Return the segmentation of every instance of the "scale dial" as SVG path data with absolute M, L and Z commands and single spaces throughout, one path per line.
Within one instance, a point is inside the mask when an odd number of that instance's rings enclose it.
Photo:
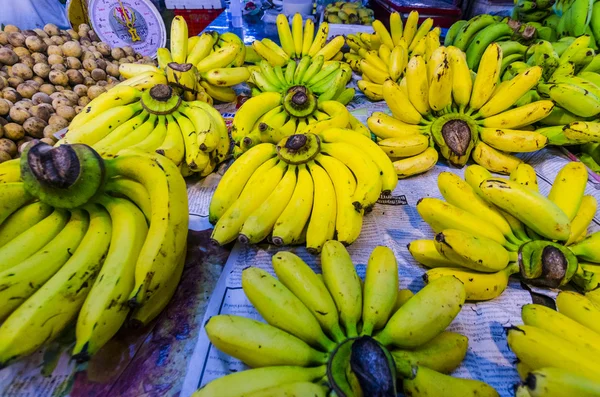
M 150 0 L 90 0 L 88 5 L 90 21 L 94 30 L 101 40 L 113 47 L 131 46 L 137 52 L 146 56 L 155 57 L 158 48 L 166 46 L 166 29 L 161 16 Z

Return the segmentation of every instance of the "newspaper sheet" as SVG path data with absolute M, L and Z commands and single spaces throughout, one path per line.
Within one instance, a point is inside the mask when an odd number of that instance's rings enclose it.
M 439 164 L 426 174 L 400 181 L 391 197 L 382 197 L 371 214 L 365 216 L 363 228 L 360 238 L 348 248 L 360 276 L 364 278 L 365 266 L 374 247 L 381 245 L 389 246 L 395 253 L 398 260 L 401 288 L 408 288 L 415 293 L 425 285 L 422 279 L 425 270 L 413 260 L 406 247 L 412 240 L 433 237 L 433 232 L 418 214 L 415 205 L 421 197 L 441 197 L 437 188 L 437 176 L 444 171 L 452 171 L 462 176 L 463 170 L 451 169 Z M 521 324 L 520 309 L 523 304 L 531 303 L 530 294 L 522 288 L 517 280 L 511 280 L 508 288 L 498 299 L 488 302 L 466 304 L 449 329 L 469 337 L 469 349 L 463 364 L 453 374 L 458 377 L 466 377 L 485 381 L 497 389 L 502 397 L 514 396 L 513 386 L 519 381 L 514 364 L 516 358 L 507 346 L 505 328 L 512 325 Z M 318 256 L 312 256 L 302 248 L 278 248 L 266 245 L 253 247 L 237 244 L 229 258 L 205 314 L 204 324 L 212 316 L 219 314 L 236 314 L 264 321 L 245 296 L 241 286 L 241 271 L 248 266 L 256 266 L 274 274 L 270 259 L 277 251 L 290 249 L 305 260 L 316 272 L 320 272 Z M 181 396 L 187 397 L 198 388 L 217 378 L 246 368 L 241 362 L 221 352 L 211 345 L 203 329 L 189 365 Z M 535 154 L 526 156 L 526 160 L 536 168 L 541 192 L 547 194 L 557 173 L 569 160 L 557 150 L 544 150 Z M 600 200 L 600 186 L 590 183 L 585 194 L 591 194 Z M 600 219 L 595 218 L 592 227 L 593 231 L 600 229 Z M 550 295 L 551 291 L 539 290 Z

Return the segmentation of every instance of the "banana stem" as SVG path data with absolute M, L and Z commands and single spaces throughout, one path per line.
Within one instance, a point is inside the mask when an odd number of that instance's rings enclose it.
M 55 148 L 46 144 L 39 144 L 32 147 L 27 154 L 27 161 L 35 177 L 39 183 L 49 186 L 61 189 L 65 189 L 73 185 L 77 179 L 80 173 L 81 165 L 75 152 L 71 146 L 67 145 L 62 145 Z

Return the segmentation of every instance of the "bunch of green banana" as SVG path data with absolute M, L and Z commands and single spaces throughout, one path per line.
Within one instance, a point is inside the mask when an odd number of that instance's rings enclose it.
M 282 13 L 278 15 L 276 21 L 280 45 L 267 38 L 260 40 L 255 40 L 252 44 L 253 52 L 273 66 L 283 67 L 292 60 L 299 59 L 308 56 L 315 58 L 321 54 L 325 61 L 340 61 L 344 59 L 341 50 L 345 43 L 344 36 L 336 36 L 328 42 L 329 27 L 327 22 L 323 22 L 316 28 L 312 19 L 307 19 L 304 22 L 301 14 L 297 13 L 293 17 L 291 26 L 286 15 Z M 255 62 L 257 58 L 253 56 Z
M 68 326 L 76 322 L 76 343 L 72 354 L 78 359 L 87 359 L 108 342 L 128 319 L 134 324 L 146 324 L 162 311 L 172 296 L 181 276 L 186 252 L 188 213 L 186 186 L 175 165 L 167 157 L 135 151 L 123 152 L 117 159 L 104 160 L 89 146 L 78 144 L 55 147 L 40 143 L 26 147 L 21 158 L 0 164 L 0 208 L 0 282 L 3 286 L 0 293 L 0 367 L 31 353 L 58 336 Z
M 559 292 L 556 301 L 557 311 L 538 304 L 530 304 L 522 306 L 522 319 L 525 324 L 509 328 L 507 335 L 508 344 L 519 360 L 517 367 L 523 383 L 519 387 L 516 395 L 536 397 L 565 396 L 600 396 L 600 370 L 597 364 L 597 357 L 600 352 L 600 307 L 591 298 L 572 292 Z
M 543 22 L 545 19 L 554 14 L 554 12 L 552 8 L 555 3 L 555 0 L 514 0 L 514 7 L 512 13 L 512 18 L 521 22 L 536 23 Z
M 490 44 L 494 42 L 499 44 L 505 41 L 517 41 L 522 44 L 528 44 L 537 38 L 546 39 L 553 39 L 551 34 L 552 29 L 533 23 L 523 24 L 515 20 L 486 14 L 478 15 L 467 21 L 463 20 L 458 21 L 450 27 L 444 41 L 444 46 L 455 46 L 466 53 L 467 63 L 470 69 L 475 70 L 478 66 L 483 54 Z
M 395 12 L 390 14 L 389 31 L 380 20 L 375 20 L 371 23 L 375 33 L 348 34 L 346 39 L 351 51 L 343 55 L 354 71 L 362 73 L 363 83 L 359 83 L 359 87 L 371 100 L 381 100 L 380 87 L 374 90 L 369 83 L 373 83 L 380 86 L 385 78 L 391 78 L 396 81 L 403 72 L 410 54 L 429 54 L 440 45 L 439 40 L 441 29 L 437 28 L 432 29 L 433 25 L 433 18 L 428 18 L 419 26 L 419 15 L 417 11 L 411 11 L 404 25 L 399 13 Z
M 101 95 L 88 104 L 85 109 L 74 118 L 65 136 L 59 143 L 79 143 L 91 146 L 104 158 L 114 158 L 124 150 L 134 149 L 149 153 L 158 153 L 167 157 L 179 166 L 184 177 L 197 172 L 203 177 L 213 172 L 217 165 L 229 157 L 231 142 L 225 122 L 220 113 L 209 104 L 202 101 L 185 102 L 167 85 L 160 84 L 143 92 L 131 86 L 116 87 Z
M 241 155 L 225 173 L 212 198 L 209 210 L 209 221 L 215 225 L 211 238 L 221 246 L 237 239 L 243 243 L 257 244 L 268 237 L 276 245 L 305 244 L 310 252 L 319 252 L 325 241 L 335 239 L 349 245 L 357 239 L 361 231 L 363 216 L 377 201 L 381 193 L 393 191 L 398 181 L 390 160 L 371 139 L 353 130 L 330 128 L 318 131 L 309 124 L 303 132 L 285 137 L 278 144 L 260 143 Z
M 593 17 L 595 6 L 594 1 L 588 0 L 558 0 L 554 5 L 554 9 L 557 15 L 550 15 L 545 20 L 552 19 L 550 25 L 556 30 L 558 38 L 569 36 L 578 37 L 585 34 L 591 35 L 595 35 L 600 32 L 599 26 L 597 20 L 600 18 L 598 10 L 595 22 Z
M 378 112 L 372 114 L 368 121 L 369 128 L 379 138 L 378 143 L 393 161 L 399 177 L 401 178 L 424 172 L 433 167 L 438 159 L 437 146 L 443 157 L 453 166 L 463 167 L 471 156 L 474 161 L 493 172 L 510 173 L 521 161 L 508 152 L 529 152 L 539 150 L 547 144 L 548 138 L 535 131 L 530 131 L 530 125 L 546 117 L 554 106 L 553 101 L 541 100 L 510 109 L 518 100 L 538 83 L 542 69 L 537 66 L 529 68 L 508 81 L 500 83 L 500 73 L 502 61 L 502 48 L 494 42 L 485 50 L 476 76 L 472 79 L 465 54 L 456 47 L 438 47 L 432 54 L 428 63 L 421 55 L 413 56 L 408 63 L 405 75 L 398 84 L 389 79 L 384 82 L 382 93 L 393 116 Z
M 417 240 L 410 243 L 409 251 L 418 262 L 431 269 L 425 275 L 427 280 L 445 275 L 453 275 L 466 282 L 467 300 L 488 300 L 498 296 L 505 290 L 510 275 L 519 272 L 522 278 L 532 285 L 557 288 L 571 282 L 585 290 L 597 288 L 600 282 L 600 267 L 592 263 L 600 263 L 600 234 L 587 235 L 588 228 L 596 213 L 597 203 L 593 196 L 584 195 L 587 179 L 587 171 L 581 163 L 574 162 L 566 165 L 558 174 L 547 198 L 538 193 L 537 179 L 534 169 L 526 164 L 520 164 L 511 174 L 509 179 L 495 178 L 483 167 L 474 164 L 465 169 L 465 180 L 445 171 L 438 176 L 438 187 L 446 202 L 435 198 L 423 198 L 417 205 L 418 212 L 437 234 L 434 240 Z M 582 265 L 579 260 L 590 262 Z
M 459 366 L 466 354 L 468 339 L 460 334 L 444 331 L 460 311 L 465 299 L 465 286 L 454 277 L 444 277 L 432 282 L 412 297 L 411 291 L 399 290 L 398 265 L 391 249 L 380 246 L 375 248 L 369 257 L 363 286 L 348 252 L 340 242 L 329 241 L 324 244 L 321 254 L 322 275 L 316 274 L 301 258 L 290 252 L 281 251 L 272 256 L 272 262 L 276 278 L 266 271 L 252 266 L 242 272 L 242 286 L 248 299 L 262 316 L 267 324 L 236 315 L 220 315 L 212 317 L 205 326 L 209 339 L 219 350 L 240 360 L 253 369 L 227 375 L 206 385 L 195 393 L 193 397 L 290 396 L 325 396 L 332 392 L 340 396 L 397 396 L 396 378 L 403 380 L 404 394 L 412 396 L 499 396 L 493 388 L 480 381 L 454 378 L 447 375 Z
M 301 86 L 310 96 L 316 96 L 319 102 L 331 100 L 336 100 L 345 105 L 351 101 L 355 93 L 354 88 L 346 87 L 352 78 L 352 71 L 348 64 L 342 61 L 325 61 L 321 54 L 315 57 L 304 56 L 297 65 L 296 60 L 290 60 L 283 68 L 279 66 L 273 66 L 265 60 L 260 61 L 257 66 L 249 66 L 250 74 L 249 84 L 252 88 L 253 95 L 259 95 L 263 92 L 278 92 L 284 94 L 291 91 L 297 91 Z
M 179 15 L 172 20 L 170 40 L 170 50 L 166 48 L 160 48 L 157 53 L 159 67 L 131 63 L 121 64 L 119 69 L 122 76 L 129 79 L 120 84 L 128 84 L 137 87 L 137 83 L 131 84 L 139 80 L 143 81 L 145 76 L 166 76 L 166 82 L 160 80 L 160 84 L 170 84 L 179 91 L 185 100 L 190 101 L 198 100 L 212 104 L 214 100 L 222 102 L 234 102 L 238 97 L 231 87 L 247 81 L 249 77 L 249 72 L 243 65 L 245 61 L 246 48 L 242 41 L 236 34 L 229 32 L 221 34 L 214 32 L 206 32 L 198 36 L 188 37 L 188 28 L 185 19 Z
M 235 145 L 233 151 L 234 157 L 261 143 L 267 143 L 276 144 L 286 137 L 299 133 L 317 133 L 332 128 L 348 128 L 370 138 L 369 130 L 349 112 L 345 105 L 338 100 L 322 100 L 330 95 L 333 90 L 323 93 L 318 100 L 311 89 L 303 85 L 291 86 L 286 92 L 264 92 L 249 99 L 239 108 L 234 117 L 231 129 L 231 135 Z
M 339 1 L 327 4 L 324 11 L 324 17 L 329 23 L 336 24 L 350 24 L 371 25 L 374 19 L 374 11 L 371 9 L 364 6 L 359 2 L 350 2 Z

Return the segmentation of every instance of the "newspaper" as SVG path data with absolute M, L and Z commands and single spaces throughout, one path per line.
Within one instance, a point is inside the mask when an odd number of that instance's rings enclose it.
M 399 264 L 400 286 L 416 293 L 425 285 L 422 279 L 425 269 L 413 260 L 406 247 L 412 240 L 433 237 L 434 233 L 418 214 L 415 205 L 421 197 L 441 197 L 437 187 L 437 176 L 444 171 L 451 171 L 462 176 L 465 171 L 438 164 L 434 169 L 422 175 L 400 181 L 392 195 L 381 199 L 372 212 L 366 216 L 360 238 L 348 248 L 359 275 L 364 277 L 366 263 L 371 252 L 377 245 L 389 246 L 394 252 Z M 466 335 L 469 339 L 469 347 L 467 355 L 461 366 L 454 372 L 454 376 L 476 379 L 490 383 L 503 397 L 514 396 L 513 386 L 520 380 L 514 366 L 516 358 L 507 345 L 504 328 L 521 323 L 520 310 L 523 304 L 531 303 L 531 297 L 528 291 L 522 289 L 519 282 L 511 279 L 510 285 L 500 297 L 489 302 L 467 303 L 448 329 Z M 267 245 L 249 246 L 236 244 L 224 268 L 207 309 L 203 324 L 212 316 L 219 314 L 236 314 L 264 321 L 245 296 L 241 286 L 241 271 L 248 266 L 256 266 L 274 274 L 270 258 L 280 250 L 292 250 L 316 271 L 320 273 L 318 256 L 310 255 L 303 247 L 276 247 Z M 202 329 L 188 368 L 181 395 L 187 397 L 200 387 L 215 379 L 233 372 L 246 369 L 246 365 L 214 348 Z M 547 149 L 522 157 L 536 168 L 541 192 L 547 194 L 557 173 L 569 160 L 556 149 Z M 600 200 L 600 185 L 589 183 L 585 194 L 591 194 Z M 600 219 L 595 218 L 591 230 L 600 230 Z M 547 290 L 539 290 L 551 294 Z

